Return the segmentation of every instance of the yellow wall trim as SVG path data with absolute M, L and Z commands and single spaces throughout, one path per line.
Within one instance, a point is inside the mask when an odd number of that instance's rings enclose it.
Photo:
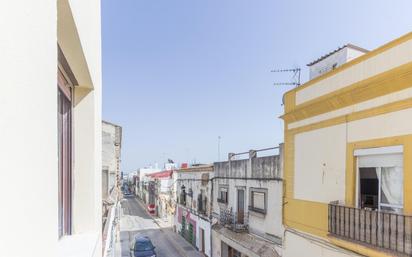
M 397 255 L 393 255 L 387 252 L 383 252 L 382 250 L 378 249 L 371 248 L 363 245 L 344 240 L 332 236 L 328 236 L 328 240 L 333 244 L 343 248 L 347 249 L 365 256 L 376 257 L 394 257 Z
M 292 228 L 324 238 L 328 235 L 328 204 L 296 199 L 284 198 L 284 215 L 285 213 L 284 221 L 285 225 Z
M 284 147 L 284 192 L 285 192 L 284 196 L 288 198 L 293 198 L 294 186 L 293 187 L 294 179 L 294 143 L 294 135 L 289 133 L 288 134 L 285 130 Z
M 298 87 L 287 92 L 287 93 L 292 92 L 297 92 L 306 88 L 320 81 L 332 76 L 336 74 L 357 64 L 384 52 L 405 42 L 412 39 L 412 32 L 410 32 L 394 40 L 369 52 L 342 65 L 331 71 L 313 79 L 302 85 Z
M 288 130 L 288 133 L 297 134 L 323 128 L 341 124 L 344 123 L 354 121 L 371 117 L 388 113 L 402 110 L 412 108 L 412 97 L 407 99 L 401 100 L 365 110 L 354 112 L 350 114 L 344 115 L 314 123 L 300 127 Z
M 285 113 L 282 117 L 287 123 L 294 122 L 339 109 L 384 95 L 402 90 L 407 88 L 412 87 L 412 62 L 411 62 L 388 71 L 381 73 L 377 75 L 343 88 L 296 106 L 293 108 L 289 106 L 285 107 Z M 292 98 L 292 95 L 286 94 L 286 98 Z M 288 104 L 293 101 L 289 101 Z

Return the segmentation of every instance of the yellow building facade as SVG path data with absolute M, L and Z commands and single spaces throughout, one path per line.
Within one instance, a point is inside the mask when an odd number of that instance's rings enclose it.
M 412 253 L 411 231 L 412 194 L 412 151 L 412 32 L 371 51 L 366 53 L 290 91 L 285 94 L 285 112 L 282 117 L 285 126 L 284 186 L 283 222 L 285 226 L 284 253 L 285 257 L 306 256 L 398 256 Z

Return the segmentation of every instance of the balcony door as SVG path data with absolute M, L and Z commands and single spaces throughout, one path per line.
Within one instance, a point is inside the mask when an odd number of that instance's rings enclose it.
M 58 69 L 57 99 L 58 129 L 58 164 L 59 162 L 58 171 L 58 206 L 59 218 L 58 220 L 59 228 L 58 232 L 60 237 L 71 234 L 72 224 L 72 93 L 73 89 L 69 80 L 64 75 L 62 70 Z
M 238 189 L 237 192 L 237 220 L 239 224 L 243 224 L 244 222 L 244 210 L 245 200 L 245 190 L 243 189 Z
M 403 148 L 400 146 L 396 147 L 388 147 L 365 149 L 355 151 L 355 155 L 357 155 L 358 171 L 358 207 L 376 210 L 390 211 L 394 212 L 401 213 L 403 208 Z

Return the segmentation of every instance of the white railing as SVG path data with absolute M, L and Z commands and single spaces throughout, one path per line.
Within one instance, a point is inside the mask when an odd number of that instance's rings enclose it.
M 110 218 L 108 226 L 107 234 L 105 242 L 103 257 L 115 257 L 115 248 L 117 232 L 117 226 L 119 219 L 119 204 L 118 202 L 114 205 L 113 205 L 110 211 Z

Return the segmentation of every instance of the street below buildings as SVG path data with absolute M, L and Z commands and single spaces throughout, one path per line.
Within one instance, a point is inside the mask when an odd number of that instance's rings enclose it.
M 130 243 L 136 235 L 142 235 L 147 236 L 151 239 L 158 257 L 182 257 L 170 241 L 169 237 L 160 228 L 142 206 L 140 205 L 135 197 L 126 197 L 121 203 L 123 215 L 121 216 L 120 229 L 120 235 L 122 252 L 121 257 L 130 257 Z
M 130 257 L 130 243 L 136 235 L 148 236 L 155 247 L 157 257 L 173 257 L 200 256 L 199 253 L 178 235 L 172 231 L 171 227 L 165 228 L 161 228 L 155 221 L 146 211 L 134 196 L 127 196 L 121 202 L 122 212 L 120 220 L 120 233 L 121 255 L 123 257 Z

